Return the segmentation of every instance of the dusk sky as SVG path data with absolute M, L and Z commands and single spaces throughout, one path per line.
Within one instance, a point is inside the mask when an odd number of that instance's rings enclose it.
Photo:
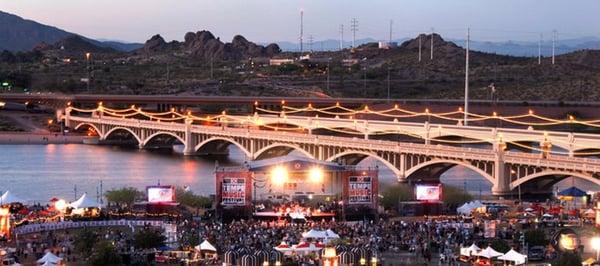
M 563 39 L 587 36 L 600 36 L 600 0 L 543 0 L 499 0 L 495 1 L 475 0 L 376 0 L 361 1 L 341 0 L 132 0 L 0 0 L 0 10 L 90 37 L 139 42 L 143 42 L 153 35 L 159 33 L 167 40 L 181 40 L 186 32 L 207 29 L 228 42 L 235 34 L 242 34 L 250 40 L 262 42 L 275 41 L 297 41 L 299 33 L 299 12 L 302 8 L 305 13 L 305 36 L 313 35 L 316 40 L 339 37 L 339 25 L 344 23 L 346 40 L 350 40 L 350 19 L 355 16 L 359 21 L 358 39 L 368 37 L 387 40 L 389 19 L 394 19 L 394 38 L 415 36 L 419 31 L 430 31 L 431 26 L 445 37 L 464 38 L 466 27 L 471 27 L 473 39 L 494 41 L 517 40 L 537 40 L 541 31 L 548 37 L 555 28 Z

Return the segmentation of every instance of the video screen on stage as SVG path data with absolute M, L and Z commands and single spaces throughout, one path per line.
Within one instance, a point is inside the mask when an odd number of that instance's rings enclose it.
M 170 203 L 175 202 L 175 188 L 172 186 L 151 186 L 147 188 L 148 202 L 151 203 Z
M 368 176 L 350 176 L 348 180 L 349 184 L 348 185 L 348 202 L 351 204 L 365 204 L 372 203 L 372 178 Z
M 224 178 L 222 184 L 222 200 L 221 204 L 226 205 L 245 205 L 246 189 L 246 182 L 245 178 Z
M 441 200 L 441 194 L 442 190 L 441 185 L 416 185 L 415 189 L 416 193 L 416 199 L 420 201 L 437 201 Z

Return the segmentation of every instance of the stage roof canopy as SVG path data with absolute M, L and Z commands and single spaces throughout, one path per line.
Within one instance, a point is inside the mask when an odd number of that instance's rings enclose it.
M 345 167 L 337 163 L 317 160 L 298 156 L 285 156 L 283 157 L 279 157 L 268 159 L 247 162 L 247 165 L 250 171 L 256 171 L 254 172 L 263 171 L 269 171 L 273 167 L 278 166 L 282 166 L 286 167 L 290 171 L 309 171 L 313 167 L 318 167 L 326 171 L 335 171 L 344 170 Z

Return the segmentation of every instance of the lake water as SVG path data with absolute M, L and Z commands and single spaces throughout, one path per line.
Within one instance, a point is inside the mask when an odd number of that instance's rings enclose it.
M 245 156 L 238 150 L 231 147 L 229 157 L 185 157 L 178 154 L 105 146 L 68 144 L 70 145 L 0 145 L 0 191 L 8 190 L 29 202 L 46 202 L 54 196 L 70 200 L 74 199 L 76 186 L 78 196 L 85 191 L 91 196 L 96 197 L 100 182 L 102 180 L 104 191 L 114 188 L 130 186 L 142 189 L 149 185 L 154 185 L 159 182 L 166 185 L 188 186 L 196 193 L 207 195 L 215 193 L 214 169 L 216 160 L 221 165 L 235 165 L 243 162 Z M 490 193 L 491 184 L 474 172 L 462 167 L 454 167 L 442 176 L 442 182 L 462 188 L 466 184 L 467 190 L 476 195 Z M 394 175 L 380 164 L 380 179 L 382 184 L 394 182 Z M 593 185 L 576 179 L 575 184 L 590 189 L 594 189 Z M 377 164 L 376 160 L 367 159 L 360 163 L 364 166 L 373 166 Z M 562 186 L 571 186 L 572 180 L 561 181 Z

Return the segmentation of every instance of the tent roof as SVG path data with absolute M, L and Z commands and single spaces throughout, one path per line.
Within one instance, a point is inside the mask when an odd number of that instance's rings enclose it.
M 79 199 L 75 201 L 70 203 L 70 207 L 77 209 L 82 208 L 97 208 L 101 205 L 94 200 L 87 196 L 87 193 L 84 193 Z
M 307 238 L 326 238 L 328 237 L 326 231 L 322 231 L 313 229 L 309 230 L 309 231 L 302 234 L 302 237 Z
M 330 229 L 327 229 L 325 232 L 327 238 L 340 238 L 340 236 Z
M 62 260 L 63 259 L 59 257 L 50 252 L 46 252 L 44 256 L 38 260 L 36 261 L 39 263 L 45 263 L 47 262 L 55 264 Z
M 4 204 L 19 203 L 23 203 L 24 201 L 7 190 L 0 198 L 0 204 Z
M 508 261 L 512 261 L 516 263 L 517 264 L 521 264 L 525 263 L 527 256 L 519 253 L 513 249 L 510 250 L 510 251 L 503 255 L 497 258 L 500 260 Z
M 195 247 L 197 250 L 202 251 L 210 251 L 217 252 L 217 249 L 210 243 L 206 240 L 204 240 L 201 244 Z
M 475 255 L 487 258 L 491 258 L 501 256 L 504 254 L 502 253 L 501 253 L 488 246 L 486 249 L 482 250 Z
M 314 166 L 318 166 L 322 169 L 328 171 L 335 171 L 344 169 L 344 167 L 337 163 L 323 161 L 297 156 L 291 155 L 283 157 L 278 157 L 267 159 L 247 162 L 248 167 L 250 171 L 268 171 L 272 166 L 277 165 L 286 165 L 290 171 L 307 171 Z
M 573 187 L 568 188 L 559 192 L 558 195 L 561 196 L 581 197 L 588 195 L 586 193 L 586 192 L 578 188 L 573 186 Z

